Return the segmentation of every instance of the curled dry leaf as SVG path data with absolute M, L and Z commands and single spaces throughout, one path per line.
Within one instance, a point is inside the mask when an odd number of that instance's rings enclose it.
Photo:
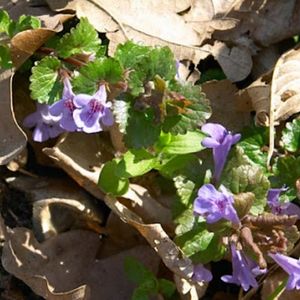
M 54 148 L 45 148 L 44 152 L 52 159 L 80 185 L 98 199 L 103 199 L 105 195 L 99 188 L 97 185 L 101 167 L 103 163 L 113 158 L 112 155 L 113 149 L 111 149 L 109 142 L 97 135 L 89 135 L 82 133 L 71 133 L 61 139 Z M 139 215 L 143 219 L 148 222 L 159 222 L 170 227 L 171 219 L 171 215 L 170 211 L 157 202 L 154 198 L 150 196 L 147 190 L 140 186 L 131 184 L 129 190 L 123 197 L 132 201 L 128 205 L 132 207 Z
M 252 67 L 252 60 L 250 51 L 247 48 L 238 46 L 239 47 L 235 47 L 229 48 L 224 42 L 215 41 L 213 45 L 206 45 L 202 47 L 210 52 L 218 62 L 222 68 L 228 79 L 234 82 L 236 81 L 240 81 L 246 78 L 250 74 Z
M 98 135 L 91 135 L 80 133 L 70 133 L 60 139 L 56 145 L 52 148 L 44 148 L 43 152 L 47 155 L 72 178 L 81 186 L 98 199 L 104 199 L 104 194 L 97 186 L 101 165 L 106 161 L 112 158 L 112 154 L 110 153 L 109 144 Z
M 112 210 L 115 213 L 126 223 L 130 224 L 139 231 L 142 236 L 146 239 L 151 246 L 158 254 L 169 269 L 180 277 L 186 279 L 190 280 L 193 273 L 193 265 L 191 260 L 184 256 L 184 255 L 174 242 L 170 238 L 166 233 L 160 224 L 144 224 L 141 218 L 125 206 L 115 198 L 108 196 L 105 197 L 105 202 Z
M 140 261 L 156 275 L 160 259 L 150 247 L 146 246 L 139 246 L 104 259 L 97 259 L 96 256 L 101 243 L 98 234 L 89 231 L 79 230 L 75 230 L 60 234 L 41 243 L 38 243 L 30 230 L 23 228 L 16 228 L 12 230 L 8 230 L 2 254 L 2 264 L 7 271 L 23 281 L 37 294 L 47 299 L 60 300 L 67 300 L 71 299 L 84 300 L 115 299 L 128 299 L 131 297 L 134 287 L 127 279 L 124 271 L 124 257 L 131 256 L 135 257 Z M 50 287 L 50 292 L 55 295 L 52 296 L 49 292 L 47 281 Z
M 238 132 L 242 130 L 243 127 L 249 125 L 251 121 L 251 117 L 249 111 L 244 112 L 239 110 L 239 106 L 238 99 L 235 98 L 235 94 L 237 90 L 236 86 L 228 80 L 224 80 L 218 81 L 214 80 L 214 81 L 205 82 L 202 86 L 202 90 L 206 95 L 209 100 L 212 108 L 212 115 L 209 121 L 219 123 L 226 127 L 234 132 Z M 229 114 L 231 117 L 227 118 Z
M 72 181 L 67 178 L 36 178 L 22 176 L 5 179 L 8 183 L 9 187 L 24 193 L 28 201 L 32 202 L 33 208 L 33 227 L 36 235 L 41 241 L 62 232 L 75 228 L 88 229 L 98 233 L 103 233 L 103 229 L 101 225 L 103 222 L 103 216 L 102 212 L 95 202 L 93 198 Z
M 118 44 L 124 42 L 129 39 L 137 42 L 141 42 L 147 45 L 154 45 L 168 46 L 172 49 L 177 59 L 188 59 L 197 64 L 199 60 L 207 57 L 210 53 L 204 49 L 199 48 L 202 38 L 194 29 L 192 25 L 185 22 L 184 20 L 177 12 L 189 7 L 189 2 L 185 1 L 167 1 L 159 2 L 152 0 L 146 1 L 132 0 L 118 1 L 116 0 L 108 2 L 104 0 L 84 1 L 86 0 L 76 0 L 71 2 L 51 0 L 46 0 L 52 9 L 60 10 L 65 9 L 71 9 L 75 10 L 78 17 L 87 17 L 91 23 L 98 31 L 106 33 L 110 41 L 109 46 L 109 55 L 113 54 Z M 126 14 L 122 13 L 126 10 Z
M 26 136 L 17 123 L 12 109 L 12 79 L 13 73 L 10 69 L 1 73 L 0 74 L 0 88 L 1 92 L 0 103 L 1 107 L 0 120 L 0 165 L 6 164 L 15 157 L 22 152 L 26 145 Z

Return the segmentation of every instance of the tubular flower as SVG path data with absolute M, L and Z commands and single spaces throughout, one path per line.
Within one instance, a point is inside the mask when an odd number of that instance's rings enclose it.
M 50 138 L 54 138 L 65 131 L 59 126 L 60 116 L 56 117 L 50 114 L 49 110 L 49 106 L 45 104 L 41 104 L 37 103 L 37 111 L 31 114 L 24 119 L 23 124 L 26 127 L 31 128 L 35 127 L 33 134 L 33 140 L 37 142 L 44 142 Z
M 72 132 L 77 130 L 78 129 L 74 121 L 73 117 L 73 113 L 75 109 L 75 106 L 73 101 L 75 94 L 73 93 L 71 84 L 68 78 L 64 78 L 64 87 L 63 92 L 62 99 L 51 105 L 49 109 L 50 113 L 54 116 L 61 116 L 60 122 L 60 126 L 67 131 L 68 131 Z
M 197 281 L 201 281 L 208 282 L 212 280 L 212 276 L 211 272 L 207 269 L 201 264 L 197 264 L 199 265 L 195 265 L 194 268 L 192 279 Z
M 195 200 L 194 205 L 194 213 L 202 216 L 206 218 L 207 223 L 213 223 L 218 221 L 221 219 L 225 219 L 231 221 L 232 223 L 239 224 L 240 222 L 236 211 L 233 205 L 234 200 L 232 195 L 222 186 L 220 188 L 221 192 L 217 191 L 212 184 L 204 184 L 198 191 L 198 196 Z
M 289 277 L 287 282 L 286 287 L 287 290 L 291 290 L 296 288 L 298 291 L 300 288 L 300 260 L 281 254 L 277 253 L 275 254 L 269 253 L 268 255 L 287 273 L 288 273 Z
M 111 126 L 114 121 L 112 113 L 110 109 L 111 105 L 111 102 L 106 102 L 107 96 L 105 85 L 101 85 L 98 91 L 92 96 L 84 94 L 79 94 L 74 97 L 75 111 L 74 109 L 73 115 L 76 126 L 86 133 L 93 133 L 101 131 L 102 129 L 101 123 L 106 126 Z
M 255 277 L 262 274 L 266 272 L 266 269 L 261 270 L 255 262 L 247 257 L 245 255 L 242 251 L 236 249 L 236 246 L 233 244 L 231 244 L 232 266 L 233 272 L 232 270 L 232 275 L 225 275 L 221 277 L 221 280 L 227 283 L 231 283 L 241 285 L 244 291 L 247 291 L 251 286 L 255 288 L 259 286 L 255 278 Z
M 241 136 L 240 134 L 232 134 L 225 129 L 222 125 L 213 123 L 208 123 L 203 125 L 201 129 L 202 131 L 210 136 L 203 139 L 202 144 L 204 147 L 213 149 L 214 171 L 213 177 L 216 182 L 219 181 L 222 172 L 228 155 L 231 147 L 235 144 L 240 140 Z
M 297 215 L 299 219 L 300 217 L 300 209 L 297 205 L 290 202 L 286 202 L 284 203 L 280 202 L 279 197 L 281 192 L 283 192 L 287 191 L 287 188 L 283 187 L 281 188 L 273 189 L 269 189 L 267 197 L 267 203 L 270 208 L 272 213 L 278 215 L 284 215 L 282 214 L 291 215 Z

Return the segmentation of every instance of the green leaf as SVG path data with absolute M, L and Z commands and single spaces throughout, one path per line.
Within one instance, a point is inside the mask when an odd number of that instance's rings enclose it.
M 9 27 L 11 22 L 12 22 L 8 14 L 5 10 L 0 9 L 0 33 L 2 33 L 2 32 L 7 34 L 8 36 L 9 32 Z
M 59 71 L 61 64 L 59 60 L 55 57 L 47 56 L 40 61 L 37 65 L 32 68 L 32 74 L 30 78 L 31 84 L 30 82 L 31 97 L 41 103 L 51 104 L 60 98 L 61 93 L 63 88 L 63 86 L 59 79 Z
M 37 29 L 41 27 L 41 21 L 37 18 L 33 16 L 29 16 L 23 15 L 21 16 L 20 16 L 17 22 L 12 21 L 9 26 L 8 30 L 9 32 L 9 36 L 12 37 L 18 33 L 29 29 Z
M 292 156 L 287 156 L 283 157 L 280 157 L 276 160 L 274 165 L 273 166 L 274 175 L 275 175 L 271 180 L 274 186 L 279 187 L 283 187 L 281 186 L 286 185 L 291 189 L 290 192 L 290 197 L 288 198 L 292 199 L 296 197 L 297 193 L 296 186 L 296 182 L 300 177 L 300 156 L 296 157 Z
M 132 300 L 149 300 L 149 296 L 152 296 L 157 294 L 158 292 L 158 283 L 156 278 L 155 277 L 153 278 L 143 282 L 140 286 L 135 289 L 132 298 Z
M 156 166 L 157 162 L 157 158 L 148 152 L 144 149 L 132 149 L 128 151 L 124 154 L 124 155 L 120 162 L 118 164 L 117 169 L 117 173 L 120 177 L 127 178 L 139 176 L 144 174 L 148 172 Z
M 74 78 L 73 82 L 74 90 L 77 92 L 87 93 L 92 94 L 96 92 L 98 88 L 102 81 L 105 81 L 109 83 L 115 83 L 121 80 L 123 76 L 123 70 L 119 62 L 112 58 L 103 58 L 101 59 L 97 59 L 93 62 L 89 62 L 86 66 L 81 67 L 79 71 L 79 75 Z
M 12 68 L 13 66 L 12 60 L 11 59 L 10 50 L 7 46 L 1 45 L 0 46 L 0 67 L 4 69 Z
M 222 240 L 223 236 L 215 233 L 211 241 L 208 246 L 204 251 L 200 251 L 194 255 L 190 257 L 194 263 L 200 263 L 204 264 L 208 263 L 212 261 L 217 261 L 221 260 L 224 256 L 226 252 L 226 248 L 222 242 Z
M 101 171 L 98 184 L 101 189 L 106 193 L 109 193 L 118 196 L 125 194 L 127 191 L 129 186 L 129 182 L 127 178 L 122 178 L 118 176 L 118 164 L 116 160 L 114 160 L 106 163 L 105 164 Z
M 266 204 L 266 196 L 267 192 L 270 187 L 270 183 L 268 179 L 264 173 L 263 169 L 256 165 L 244 164 L 237 163 L 240 161 L 246 160 L 242 149 L 238 149 L 235 153 L 235 155 L 227 165 L 224 171 L 222 176 L 221 183 L 227 187 L 231 192 L 237 195 L 238 194 L 246 192 L 252 192 L 255 196 L 255 200 L 252 207 L 250 211 L 252 214 L 257 215 L 263 212 Z
M 138 45 L 131 42 L 127 42 L 124 44 L 118 46 L 114 57 L 119 60 L 123 67 L 130 70 L 128 81 L 128 86 L 132 95 L 136 96 L 144 91 L 144 84 L 149 81 L 154 79 L 154 77 L 158 75 L 165 80 L 170 80 L 174 78 L 176 73 L 174 53 L 167 47 L 159 47 L 153 48 L 146 46 Z
M 172 210 L 174 222 L 177 226 L 175 230 L 176 235 L 181 235 L 189 231 L 193 228 L 195 221 L 195 217 L 193 211 L 192 205 L 196 197 L 195 184 L 193 181 L 189 180 L 184 176 L 181 175 L 174 178 L 174 184 L 177 191 L 177 196 L 173 205 Z
M 164 132 L 169 132 L 175 135 L 180 134 L 184 134 L 188 131 L 193 131 L 195 130 L 205 123 L 206 119 L 210 118 L 211 112 L 208 100 L 206 99 L 199 86 L 193 86 L 188 83 L 184 85 L 180 85 L 179 83 L 173 83 L 170 89 L 176 93 L 169 93 L 169 98 L 165 99 L 166 113 L 165 120 L 163 124 L 162 128 Z
M 141 263 L 135 258 L 129 256 L 125 258 L 124 265 L 125 271 L 128 278 L 135 283 L 139 285 L 140 285 L 145 282 L 151 280 L 156 279 L 153 273 L 149 270 Z
M 197 226 L 191 230 L 187 232 L 182 235 L 176 237 L 175 240 L 176 244 L 181 248 L 185 255 L 189 257 L 199 252 L 199 251 L 203 251 L 207 249 L 207 248 L 211 242 L 214 236 L 214 232 L 209 232 L 206 228 L 205 230 L 205 225 L 200 223 L 201 224 Z
M 268 296 L 267 300 L 277 300 L 284 290 L 285 290 L 287 282 L 288 282 L 288 278 L 285 278 L 275 289 L 271 294 L 271 295 Z
M 129 116 L 128 123 L 126 129 L 126 134 L 124 138 L 127 147 L 132 148 L 145 148 L 151 146 L 156 142 L 159 137 L 161 129 L 160 126 L 154 123 L 154 115 L 152 110 L 148 109 L 144 112 L 140 112 L 130 109 L 129 112 Z
M 129 41 L 124 44 L 120 44 L 117 48 L 115 54 L 115 59 L 118 59 L 124 68 L 129 70 L 128 86 L 130 90 L 132 95 L 136 96 L 145 90 L 144 89 L 143 84 L 146 78 L 147 71 L 148 65 L 148 59 L 151 48 L 144 46 L 135 44 Z
M 172 179 L 180 174 L 183 175 L 189 174 L 191 177 L 198 176 L 199 180 L 201 177 L 199 173 L 198 173 L 200 169 L 201 165 L 200 166 L 200 161 L 195 155 L 191 154 L 176 155 L 164 154 L 164 153 L 159 155 L 159 160 L 156 168 L 164 177 Z
M 87 18 L 81 18 L 79 23 L 75 28 L 71 29 L 70 33 L 65 34 L 61 39 L 57 49 L 58 55 L 63 58 L 69 57 L 75 54 L 84 53 L 96 53 L 98 50 L 101 42 L 99 38 L 98 39 L 98 34 L 94 27 L 89 23 Z
M 158 288 L 160 293 L 168 299 L 169 298 L 171 298 L 176 291 L 176 287 L 174 283 L 168 280 L 164 279 L 159 279 L 158 282 Z
M 261 127 L 249 127 L 244 130 L 242 134 L 242 138 L 238 145 L 243 149 L 244 153 L 247 157 L 251 163 L 257 164 L 266 170 L 267 160 L 267 151 L 262 150 L 268 143 L 268 129 Z
M 295 152 L 300 149 L 300 119 L 295 119 L 291 122 L 286 123 L 286 127 L 283 131 L 281 140 L 283 148 L 288 151 L 293 152 Z
M 159 140 L 155 146 L 157 150 L 163 153 L 172 154 L 184 154 L 198 152 L 205 148 L 201 144 L 201 142 L 205 136 L 202 132 L 198 131 L 190 132 L 189 130 L 186 134 L 182 135 L 178 134 L 179 135 L 173 135 L 170 133 L 161 133 Z

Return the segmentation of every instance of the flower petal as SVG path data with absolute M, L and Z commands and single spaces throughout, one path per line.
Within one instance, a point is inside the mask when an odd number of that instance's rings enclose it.
M 93 98 L 96 99 L 102 103 L 105 103 L 107 99 L 107 96 L 106 89 L 105 85 L 101 85 L 98 90 L 94 95 Z
M 114 118 L 112 113 L 110 109 L 106 107 L 104 109 L 104 113 L 102 117 L 101 118 L 101 122 L 106 126 L 112 126 L 114 122 Z
M 79 94 L 75 96 L 73 100 L 74 105 L 78 108 L 82 108 L 88 104 L 90 100 L 91 100 L 95 97 L 85 94 Z
M 222 142 L 222 140 L 224 136 L 227 132 L 226 127 L 225 129 L 222 125 L 214 123 L 205 123 L 201 128 L 202 131 L 207 134 L 214 139 L 220 142 Z
M 49 107 L 49 113 L 54 116 L 58 116 L 62 114 L 64 109 L 64 100 L 59 100 L 61 101 L 56 102 Z
M 33 132 L 33 134 L 32 136 L 34 141 L 39 142 L 43 142 L 49 139 L 49 134 L 48 130 L 47 125 L 43 124 L 37 125 Z
M 220 143 L 213 138 L 209 137 L 207 137 L 203 139 L 201 143 L 202 145 L 203 146 L 207 148 L 214 148 L 220 146 Z
M 194 266 L 194 271 L 193 276 L 192 278 L 197 281 L 203 281 L 208 282 L 212 280 L 212 273 L 201 264 L 199 264 Z
M 37 123 L 41 121 L 41 116 L 39 112 L 35 112 L 31 114 L 26 117 L 23 122 L 23 125 L 28 128 L 31 128 L 37 125 Z

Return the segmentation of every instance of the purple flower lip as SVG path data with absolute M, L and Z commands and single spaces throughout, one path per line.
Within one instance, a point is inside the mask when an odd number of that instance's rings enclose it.
M 201 281 L 208 282 L 212 280 L 212 273 L 201 264 L 199 264 L 194 266 L 194 272 L 192 278 L 193 280 L 197 281 Z
M 286 187 L 281 187 L 283 188 L 279 188 L 269 189 L 267 197 L 267 203 L 270 208 L 272 213 L 278 215 L 297 215 L 300 220 L 300 209 L 296 204 L 289 202 L 280 202 L 279 197 L 282 192 L 285 192 L 289 189 Z
M 225 275 L 221 277 L 221 280 L 227 283 L 232 283 L 243 286 L 242 287 L 245 292 L 251 287 L 257 288 L 258 284 L 255 278 L 257 276 L 266 273 L 266 269 L 261 270 L 256 263 L 245 255 L 241 250 L 237 250 L 235 245 L 231 243 L 232 266 L 233 270 L 232 275 Z
M 111 102 L 107 102 L 107 96 L 106 92 L 105 85 L 101 85 L 98 91 L 92 96 L 84 94 L 79 94 L 74 97 L 74 101 L 75 109 L 73 113 L 74 122 L 78 128 L 87 133 L 93 133 L 98 132 L 102 130 L 101 124 L 107 126 L 111 126 L 114 121 L 112 113 L 110 109 L 111 105 Z
M 33 140 L 37 142 L 43 142 L 51 138 L 55 138 L 64 131 L 59 125 L 60 120 L 62 116 L 54 116 L 50 114 L 48 105 L 44 104 L 39 104 L 38 102 L 37 107 L 37 111 L 31 114 L 24 119 L 23 124 L 26 127 L 31 128 L 35 127 L 33 134 Z
M 221 174 L 225 165 L 227 157 L 232 146 L 240 140 L 241 136 L 240 134 L 232 134 L 225 129 L 222 125 L 213 123 L 207 123 L 202 126 L 201 130 L 209 136 L 202 140 L 202 145 L 207 148 L 213 148 L 214 171 L 213 178 L 214 182 L 218 182 L 221 176 Z
M 300 288 L 300 260 L 281 254 L 277 253 L 274 254 L 272 253 L 267 254 L 289 275 L 289 277 L 286 285 L 286 289 L 289 290 L 295 289 L 299 290 Z
M 207 223 L 215 223 L 221 219 L 225 219 L 235 224 L 239 224 L 240 222 L 236 211 L 233 205 L 234 200 L 232 195 L 222 186 L 220 188 L 221 192 L 217 191 L 212 184 L 204 184 L 198 191 L 198 196 L 195 200 L 194 205 L 194 212 L 196 215 L 200 215 L 206 218 Z
M 75 96 L 75 94 L 73 93 L 71 84 L 67 76 L 64 80 L 64 85 L 63 94 L 61 100 L 58 101 L 51 105 L 49 109 L 50 113 L 55 116 L 61 116 L 60 122 L 60 126 L 67 131 L 72 132 L 76 131 L 78 129 L 74 121 L 73 114 L 75 107 L 73 100 Z

